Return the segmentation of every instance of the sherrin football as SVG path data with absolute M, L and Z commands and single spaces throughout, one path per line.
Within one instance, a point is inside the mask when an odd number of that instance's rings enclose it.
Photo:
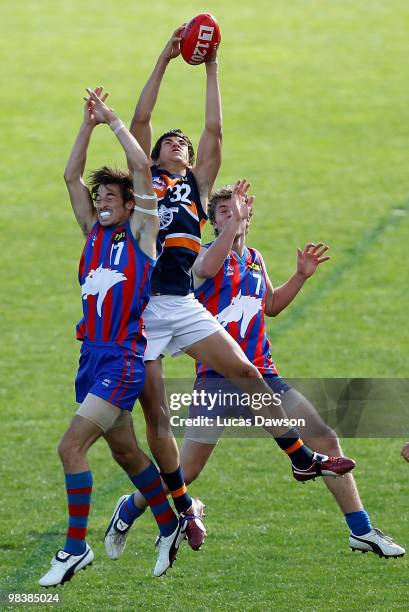
M 181 54 L 184 60 L 191 65 L 197 65 L 207 61 L 213 52 L 219 45 L 221 38 L 220 30 L 217 21 L 213 15 L 205 13 L 197 15 L 187 23 L 182 33 L 182 39 L 180 44 Z

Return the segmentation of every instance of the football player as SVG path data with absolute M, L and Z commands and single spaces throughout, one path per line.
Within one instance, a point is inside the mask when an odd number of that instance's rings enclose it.
M 146 382 L 140 399 L 146 421 L 147 437 L 150 448 L 161 470 L 161 476 L 168 488 L 179 513 L 187 518 L 187 536 L 190 546 L 195 550 L 199 549 L 206 534 L 202 520 L 203 504 L 198 500 L 192 500 L 187 491 L 180 465 L 178 447 L 171 431 L 161 361 L 167 352 L 174 356 L 183 351 L 225 377 L 237 379 L 239 386 L 249 393 L 272 393 L 256 366 L 251 363 L 237 343 L 195 297 L 192 291 L 191 269 L 200 251 L 201 228 L 207 218 L 207 203 L 221 164 L 222 140 L 222 117 L 218 75 L 217 49 L 205 64 L 206 76 L 206 90 L 204 130 L 200 138 L 196 160 L 190 139 L 181 130 L 170 130 L 161 135 L 151 150 L 152 132 L 151 118 L 165 73 L 170 62 L 180 55 L 182 26 L 174 32 L 161 54 L 139 98 L 131 124 L 131 131 L 153 163 L 151 167 L 153 186 L 158 198 L 160 225 L 158 240 L 159 257 L 152 275 L 151 298 L 143 316 L 148 344 L 145 354 Z M 355 462 L 345 458 L 336 459 L 315 453 L 303 443 L 296 429 L 284 425 L 272 423 L 270 430 L 280 448 L 289 455 L 295 479 L 309 479 L 322 469 L 339 476 L 351 470 Z M 111 559 L 116 559 L 121 553 L 123 540 L 130 525 L 140 513 L 131 495 L 126 499 L 122 497 L 117 504 L 105 535 L 106 550 Z M 264 416 L 282 419 L 287 417 L 279 404 L 264 409 Z
M 186 526 L 174 513 L 167 500 L 157 468 L 137 445 L 131 417 L 132 408 L 143 387 L 145 375 L 143 356 L 146 343 L 144 335 L 141 314 L 149 298 L 150 279 L 156 255 L 156 240 L 158 228 L 157 199 L 153 189 L 148 159 L 135 139 L 114 112 L 105 105 L 106 95 L 99 86 L 93 91 L 88 89 L 83 122 L 69 158 L 64 175 L 76 220 L 87 237 L 78 269 L 84 316 L 77 326 L 77 337 L 82 343 L 76 386 L 76 398 L 80 406 L 60 442 L 58 451 L 64 468 L 69 517 L 65 543 L 52 560 L 51 568 L 38 582 L 43 587 L 55 586 L 70 580 L 74 574 L 92 563 L 95 555 L 86 541 L 93 478 L 87 459 L 87 451 L 99 437 L 104 436 L 114 454 L 121 453 L 123 467 L 134 485 L 145 497 L 159 527 L 158 557 L 154 572 L 155 577 L 162 575 L 172 563 Z M 83 181 L 87 150 L 94 128 L 99 124 L 108 124 L 126 152 L 132 172 L 111 169 L 105 166 L 92 172 L 89 189 Z
M 329 259 L 325 254 L 327 247 L 320 243 L 316 245 L 311 244 L 299 254 L 297 273 L 281 288 L 274 290 L 267 279 L 261 255 L 256 251 L 245 247 L 244 239 L 248 227 L 253 198 L 247 198 L 248 183 L 244 180 L 237 183 L 234 189 L 230 188 L 218 191 L 210 200 L 209 215 L 218 235 L 213 243 L 202 248 L 193 268 L 197 297 L 223 324 L 249 359 L 254 364 L 270 391 L 287 397 L 286 404 L 293 403 L 298 404 L 300 397 L 278 374 L 270 354 L 270 345 L 266 336 L 264 314 L 276 315 L 291 302 L 308 277 L 314 273 L 317 266 Z M 197 477 L 209 458 L 223 429 L 213 425 L 206 431 L 193 429 L 187 432 L 182 452 L 182 467 L 188 484 Z M 321 450 L 320 461 L 306 469 L 293 469 L 296 480 L 305 481 L 321 475 L 335 475 L 340 467 L 345 474 L 354 465 L 349 459 L 328 457 L 341 454 L 339 444 L 325 445 L 325 441 L 317 436 L 308 442 Z M 127 522 L 126 531 L 121 535 L 113 532 L 107 534 L 106 545 L 110 558 L 118 558 L 124 550 L 128 531 L 137 516 L 141 515 L 146 505 L 142 497 L 137 494 L 121 497 L 120 503 L 124 509 L 123 517 Z M 212 376 L 220 380 L 220 374 L 210 367 L 199 362 L 196 390 L 204 389 Z M 323 437 L 329 431 L 313 409 L 306 417 L 313 416 Z M 128 507 L 137 508 L 136 514 L 128 513 Z M 207 382 L 203 388 L 200 384 L 202 380 Z M 217 208 L 217 223 L 214 217 Z M 205 410 L 204 415 L 211 415 Z M 274 435 L 270 428 L 269 433 Z

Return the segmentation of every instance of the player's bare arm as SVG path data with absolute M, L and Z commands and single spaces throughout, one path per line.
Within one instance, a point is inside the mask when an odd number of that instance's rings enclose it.
M 111 108 L 105 104 L 106 95 L 103 99 L 95 92 L 87 88 L 89 97 L 94 107 L 94 113 L 99 123 L 105 123 L 109 125 L 116 135 L 124 150 L 131 170 L 133 174 L 133 181 L 135 204 L 134 211 L 130 219 L 131 230 L 143 251 L 152 258 L 156 258 L 156 238 L 159 226 L 156 195 L 152 187 L 152 180 L 148 158 L 145 154 L 135 138 Z
M 212 55 L 209 61 L 205 63 L 207 78 L 205 120 L 205 126 L 199 142 L 197 154 L 197 161 L 193 171 L 199 188 L 202 204 L 205 211 L 206 209 L 208 200 L 221 165 L 222 155 L 222 114 L 221 99 L 218 75 L 218 67 L 217 50 L 215 50 Z
M 232 247 L 241 223 L 250 218 L 251 212 L 255 197 L 247 194 L 251 184 L 245 179 L 241 179 L 235 183 L 230 201 L 228 200 L 220 202 L 217 207 L 218 215 L 226 218 L 226 222 L 215 240 L 209 248 L 202 247 L 192 269 L 193 273 L 195 289 L 203 283 L 205 279 L 214 277 L 223 265 Z
M 88 235 L 96 221 L 97 217 L 90 192 L 83 179 L 86 162 L 87 151 L 93 130 L 98 122 L 94 112 L 94 105 L 88 96 L 85 102 L 84 113 L 84 118 L 77 137 L 74 144 L 65 168 L 64 177 L 70 197 L 73 210 L 78 223 L 85 235 Z M 95 95 L 102 95 L 102 88 L 98 86 L 95 90 Z M 103 100 L 106 99 L 107 94 L 103 94 Z
M 130 131 L 136 138 L 147 156 L 149 157 L 152 143 L 152 129 L 151 118 L 157 99 L 163 77 L 170 61 L 180 55 L 180 48 L 181 34 L 184 28 L 184 24 L 175 30 L 159 57 L 153 71 L 141 93 L 131 122 Z
M 271 281 L 266 273 L 267 291 L 265 309 L 266 316 L 276 316 L 292 302 L 305 283 L 316 271 L 319 265 L 329 260 L 330 256 L 323 256 L 328 251 L 329 247 L 320 241 L 318 244 L 312 243 L 307 244 L 303 251 L 297 247 L 297 267 L 295 273 L 290 277 L 286 283 L 277 288 L 273 288 Z

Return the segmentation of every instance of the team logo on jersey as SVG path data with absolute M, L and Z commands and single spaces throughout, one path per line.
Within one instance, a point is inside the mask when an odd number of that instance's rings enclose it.
M 225 271 L 226 276 L 230 276 L 234 275 L 234 267 L 232 265 L 228 264 Z
M 101 318 L 102 306 L 108 290 L 118 283 L 127 280 L 126 276 L 123 274 L 114 270 L 103 268 L 102 264 L 95 270 L 91 270 L 88 274 L 81 288 L 82 299 L 86 300 L 89 295 L 94 295 L 98 294 L 97 303 L 97 313 Z
M 240 335 L 243 339 L 250 323 L 254 316 L 259 312 L 262 307 L 262 298 L 256 298 L 252 296 L 241 295 L 241 289 L 238 294 L 232 299 L 231 304 L 218 313 L 216 317 L 223 327 L 227 327 L 228 323 L 241 321 L 240 330 Z
M 178 207 L 170 207 L 168 208 L 163 204 L 159 207 L 158 212 L 160 224 L 160 230 L 167 228 L 172 222 L 173 220 L 173 212 L 177 213 L 178 211 Z
M 162 177 L 160 177 L 156 176 L 152 178 L 152 183 L 154 188 L 162 189 L 166 184 L 166 183 Z

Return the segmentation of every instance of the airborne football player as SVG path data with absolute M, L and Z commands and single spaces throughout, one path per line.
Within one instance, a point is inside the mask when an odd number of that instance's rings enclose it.
M 252 199 L 245 196 L 249 184 L 242 180 L 233 187 L 222 188 L 213 194 L 209 203 L 209 217 L 217 238 L 210 244 L 203 246 L 193 268 L 196 296 L 205 307 L 225 325 L 225 329 L 234 337 L 248 357 L 256 366 L 271 390 L 280 395 L 284 409 L 289 417 L 306 420 L 306 430 L 302 437 L 306 444 L 326 455 L 343 455 L 337 435 L 321 418 L 311 403 L 300 393 L 280 377 L 271 355 L 271 346 L 266 334 L 265 316 L 276 316 L 291 303 L 304 284 L 329 257 L 326 255 L 327 247 L 321 243 L 307 245 L 302 251 L 298 249 L 296 271 L 283 286 L 273 288 L 262 257 L 258 251 L 245 245 L 245 239 L 250 223 Z M 370 518 L 363 506 L 352 474 L 347 474 L 342 478 L 324 478 L 324 482 L 334 496 L 350 530 L 349 544 L 353 550 L 372 552 L 382 557 L 402 557 L 406 551 L 370 523 Z M 222 417 L 253 417 L 244 406 L 224 407 L 220 405 L 209 410 L 208 406 L 191 406 L 189 416 L 193 419 L 199 415 L 214 420 L 211 427 L 192 426 L 187 428 L 181 454 L 181 463 L 188 485 L 200 475 L 225 428 L 216 425 L 216 416 Z M 210 394 L 219 389 L 228 393 L 237 390 L 227 381 L 223 381 L 217 372 L 199 361 L 195 389 Z M 142 496 L 136 492 L 134 501 L 141 515 L 146 505 Z M 319 474 L 299 473 L 299 480 L 307 480 L 319 475 L 328 475 L 328 471 L 321 469 Z M 406 458 L 409 458 L 409 444 L 406 444 Z
M 159 528 L 158 557 L 154 572 L 155 576 L 163 575 L 173 561 L 178 547 L 184 536 L 186 523 L 176 517 L 165 496 L 157 468 L 137 445 L 131 417 L 132 408 L 143 387 L 145 370 L 143 356 L 146 343 L 141 315 L 149 296 L 149 282 L 156 255 L 156 238 L 158 229 L 157 200 L 153 191 L 148 160 L 135 139 L 105 102 L 101 87 L 88 91 L 83 122 L 69 158 L 64 175 L 76 219 L 86 237 L 79 270 L 83 310 L 83 317 L 77 326 L 77 337 L 81 342 L 80 364 L 76 380 L 76 398 L 80 406 L 60 442 L 58 451 L 64 468 L 69 517 L 65 543 L 52 560 L 50 569 L 38 582 L 43 587 L 55 586 L 70 580 L 74 574 L 92 563 L 94 554 L 86 539 L 93 478 L 87 459 L 87 451 L 99 437 L 104 436 L 114 456 L 118 453 L 129 458 L 122 465 L 135 487 L 141 491 L 150 506 Z M 91 191 L 83 181 L 87 150 L 94 128 L 100 123 L 109 125 L 125 151 L 132 173 L 104 167 L 91 173 Z
M 192 500 L 187 492 L 180 464 L 178 448 L 171 430 L 162 370 L 162 358 L 167 352 L 174 356 L 183 352 L 225 377 L 238 380 L 239 386 L 249 393 L 272 393 L 256 367 L 251 363 L 240 347 L 219 323 L 194 296 L 191 271 L 200 249 L 202 226 L 207 218 L 207 204 L 221 164 L 222 134 L 222 118 L 218 76 L 217 48 L 205 61 L 206 79 L 206 96 L 204 129 L 199 142 L 196 160 L 190 139 L 181 130 L 171 130 L 161 135 L 151 150 L 152 134 L 151 118 L 168 64 L 180 55 L 180 45 L 184 31 L 182 25 L 174 33 L 161 54 L 139 98 L 131 124 L 131 131 L 153 163 L 151 167 L 153 186 L 158 198 L 160 224 L 158 252 L 159 256 L 152 277 L 150 301 L 144 313 L 145 330 L 148 342 L 145 354 L 146 372 L 146 383 L 140 399 L 146 421 L 147 437 L 151 451 L 161 470 L 161 475 L 170 492 L 178 512 L 188 519 L 186 534 L 192 549 L 199 549 L 207 533 L 202 522 L 203 504 L 198 500 Z M 326 468 L 334 475 L 342 475 L 354 468 L 354 461 L 343 458 L 338 459 L 323 457 L 304 445 L 296 429 L 273 423 L 269 429 L 280 448 L 290 457 L 294 478 Z M 131 495 L 119 498 L 105 535 L 105 547 L 110 558 L 115 559 L 121 554 L 127 531 L 140 512 Z M 265 408 L 265 416 L 280 419 L 287 418 L 280 405 Z

